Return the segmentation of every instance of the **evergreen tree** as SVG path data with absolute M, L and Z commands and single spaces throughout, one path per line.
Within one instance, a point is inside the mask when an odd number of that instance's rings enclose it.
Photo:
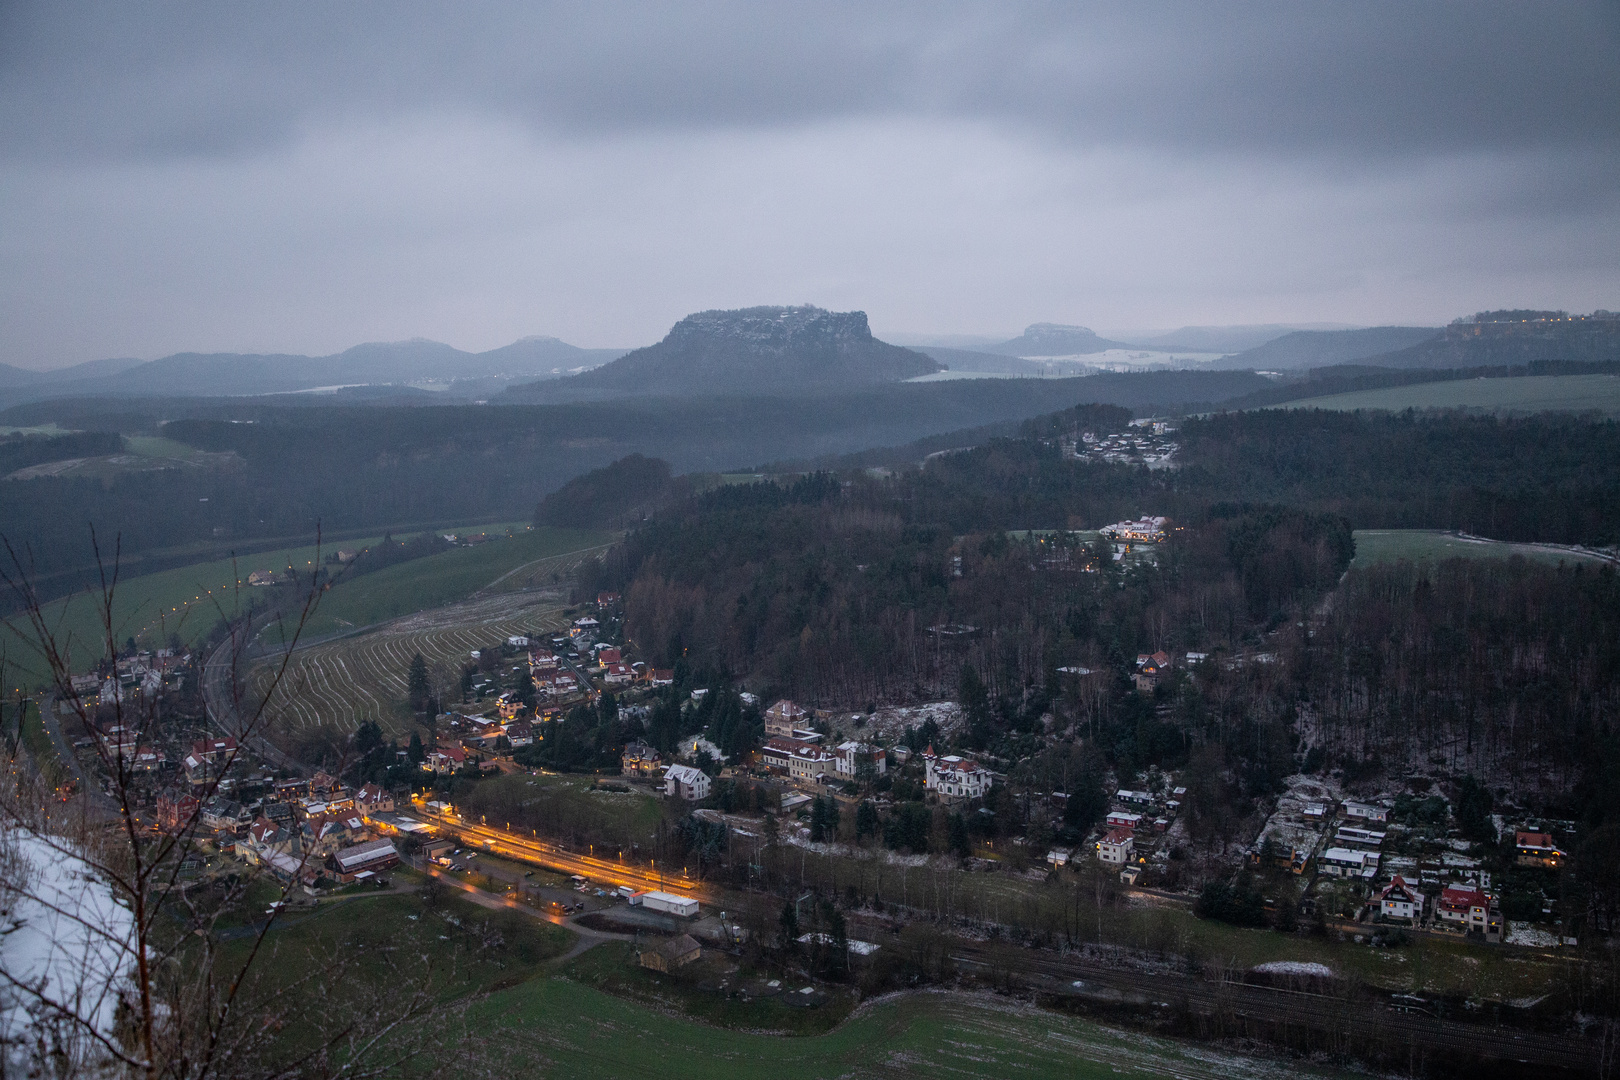
M 958 699 L 967 722 L 967 734 L 969 743 L 977 749 L 987 746 L 992 736 L 993 715 L 987 690 L 972 664 L 963 664 L 959 678 Z
M 870 801 L 864 800 L 857 807 L 855 823 L 856 836 L 858 841 L 877 833 L 879 825 L 879 816 L 876 808 Z
M 788 900 L 784 904 L 779 920 L 782 937 L 782 946 L 790 951 L 796 950 L 799 933 L 798 915 L 796 907 L 792 901 Z
M 407 756 L 410 761 L 419 765 L 425 761 L 426 753 L 419 733 L 413 731 L 407 751 Z
M 970 853 L 968 834 L 965 821 L 960 813 L 953 813 L 949 820 L 949 847 L 952 853 L 961 858 L 967 858 Z
M 356 730 L 354 738 L 356 751 L 362 755 L 367 755 L 374 749 L 381 746 L 383 741 L 382 734 L 380 727 L 374 720 L 366 720 L 361 723 Z
M 415 711 L 420 712 L 426 709 L 431 692 L 427 667 L 423 657 L 418 653 L 411 658 L 408 671 L 408 692 L 411 708 Z

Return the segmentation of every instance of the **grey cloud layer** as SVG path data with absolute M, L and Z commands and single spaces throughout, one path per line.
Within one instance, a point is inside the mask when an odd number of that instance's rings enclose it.
M 7 152 L 76 155 L 216 155 L 255 150 L 289 141 L 310 121 L 445 108 L 497 114 L 553 132 L 793 124 L 878 114 L 965 117 L 1030 125 L 1059 140 L 1358 157 L 1461 152 L 1620 147 L 1620 6 L 1610 3 L 1472 3 L 1448 4 L 933 5 L 407 4 L 9 4 L 0 11 L 0 140 Z
M 155 356 L 187 349 L 333 353 L 360 341 L 425 335 L 478 351 L 536 332 L 603 347 L 647 343 L 693 309 L 795 301 L 868 310 L 875 330 L 1012 334 L 1030 321 L 1119 326 L 1317 321 L 1425 324 L 1491 306 L 1617 307 L 1620 296 L 1620 5 L 1612 3 L 1037 5 L 788 4 L 0 3 L 0 361 L 42 368 L 111 355 Z

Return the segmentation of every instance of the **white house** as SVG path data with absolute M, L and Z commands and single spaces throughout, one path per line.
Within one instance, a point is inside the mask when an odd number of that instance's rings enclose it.
M 1355 850 L 1339 847 L 1332 847 L 1325 850 L 1318 860 L 1318 866 L 1321 873 L 1332 876 L 1369 878 L 1375 876 L 1380 859 L 1379 852 Z
M 711 788 L 711 779 L 698 768 L 677 764 L 668 766 L 665 775 L 665 795 L 669 797 L 677 796 L 688 801 L 701 801 L 709 796 Z
M 1491 905 L 1489 896 L 1480 889 L 1451 885 L 1443 890 L 1436 903 L 1436 915 L 1440 920 L 1462 926 L 1470 930 L 1484 931 L 1488 921 Z
M 1388 810 L 1380 805 L 1346 800 L 1343 805 L 1345 813 L 1347 818 L 1360 819 L 1370 823 L 1386 823 L 1388 816 Z
M 885 775 L 887 766 L 887 755 L 882 748 L 855 741 L 846 741 L 835 749 L 834 766 L 835 774 L 844 779 L 854 779 L 857 770 L 863 762 L 870 762 L 874 775 Z
M 993 778 L 990 772 L 971 760 L 952 755 L 940 757 L 936 755 L 931 746 L 924 753 L 926 777 L 925 788 L 947 798 L 960 798 L 969 799 L 983 797 L 990 788 Z
M 1129 831 L 1121 829 L 1112 829 L 1096 845 L 1097 856 L 1100 862 L 1111 865 L 1123 866 L 1131 863 L 1134 855 L 1134 837 Z
M 1392 882 L 1381 890 L 1378 903 L 1378 913 L 1386 918 L 1413 920 L 1414 924 L 1422 915 L 1424 904 L 1424 895 L 1410 887 L 1401 876 L 1397 875 Z

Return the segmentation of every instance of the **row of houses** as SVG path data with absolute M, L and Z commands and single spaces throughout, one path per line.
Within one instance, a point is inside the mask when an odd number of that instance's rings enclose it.
M 1501 941 L 1505 927 L 1497 898 L 1474 886 L 1454 884 L 1445 886 L 1433 899 L 1433 919 L 1436 924 L 1483 935 L 1487 941 Z M 1429 897 L 1398 873 L 1389 884 L 1383 887 L 1371 906 L 1377 916 L 1387 920 L 1408 921 L 1415 927 L 1423 921 L 1429 904 Z

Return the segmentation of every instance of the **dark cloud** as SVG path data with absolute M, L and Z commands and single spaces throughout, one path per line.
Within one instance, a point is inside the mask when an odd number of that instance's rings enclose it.
M 478 350 L 544 332 L 588 345 L 644 344 L 693 309 L 791 301 L 868 310 L 875 330 L 1004 335 L 1038 320 L 1110 327 L 1269 322 L 1432 323 L 1487 306 L 1616 307 L 1620 298 L 1620 5 L 1589 3 L 1044 5 L 1032 4 L 492 3 L 0 4 L 0 361 L 36 366 L 192 349 L 334 352 L 362 340 L 424 335 Z
M 309 122 L 359 114 L 382 118 L 430 107 L 507 116 L 543 130 L 599 134 L 612 130 L 794 124 L 877 114 L 965 117 L 1031 126 L 1061 141 L 1359 157 L 1620 145 L 1620 7 L 1608 2 L 1543 5 L 1477 2 L 1448 4 L 933 5 L 547 4 L 7 5 L 0 31 L 0 136 L 12 153 L 204 155 L 249 151 L 289 140 Z

